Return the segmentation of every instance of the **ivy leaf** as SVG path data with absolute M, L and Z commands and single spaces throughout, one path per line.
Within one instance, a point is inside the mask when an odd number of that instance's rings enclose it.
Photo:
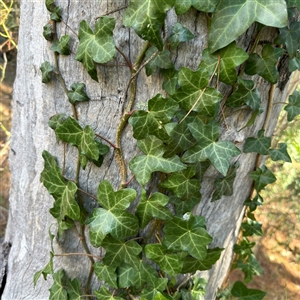
M 287 111 L 287 118 L 290 123 L 296 116 L 300 114 L 300 94 L 296 89 L 293 94 L 291 96 L 290 95 L 288 100 L 289 104 L 284 107 L 284 110 Z
M 78 35 L 79 41 L 79 45 L 77 53 L 75 59 L 81 62 L 93 80 L 98 81 L 96 68 L 95 67 L 95 63 L 105 63 L 111 60 L 114 56 L 116 51 L 113 36 L 113 30 L 115 26 L 116 20 L 112 18 L 104 16 L 98 19 L 96 23 L 94 33 L 89 26 L 87 22 L 84 20 L 80 22 L 79 34 Z
M 129 167 L 134 174 L 138 182 L 142 185 L 146 184 L 150 179 L 151 173 L 158 171 L 166 173 L 170 173 L 182 170 L 186 168 L 186 165 L 181 162 L 178 156 L 173 156 L 169 158 L 164 158 L 165 147 L 162 142 L 153 136 L 150 136 L 146 139 L 137 141 L 137 144 L 140 150 L 144 152 L 147 155 L 138 155 L 133 158 L 130 163 Z
M 280 48 L 273 48 L 270 44 L 266 44 L 262 50 L 262 57 L 255 53 L 251 54 L 246 62 L 245 71 L 248 75 L 253 75 L 258 74 L 271 83 L 274 84 L 276 83 L 278 79 L 279 73 L 276 66 L 277 62 L 280 57 L 284 52 L 284 49 Z
M 165 80 L 162 85 L 162 87 L 169 95 L 173 95 L 175 93 L 177 84 L 178 82 L 178 71 L 173 67 L 174 68 L 160 70 L 163 76 L 164 76 Z
M 250 0 L 237 0 L 233 2 L 229 0 L 221 0 L 219 3 L 213 16 L 208 42 L 211 52 L 214 52 L 219 49 L 224 47 L 234 41 L 250 27 L 252 23 L 257 22 L 269 26 L 280 28 L 287 26 L 287 17 L 286 2 L 283 0 L 278 0 L 270 2 L 269 0 L 258 0 L 254 1 Z
M 199 270 L 199 271 L 210 270 L 215 262 L 220 258 L 221 252 L 225 249 L 221 248 L 216 248 L 212 249 L 208 249 L 206 258 L 202 260 L 199 260 L 193 257 L 189 256 L 184 259 L 183 270 L 182 268 L 182 273 L 186 274 L 187 273 L 194 273 Z
M 254 276 L 258 275 L 259 277 L 262 273 L 262 270 L 260 265 L 255 256 L 252 252 L 247 258 L 246 261 L 239 259 L 236 264 L 236 268 L 240 269 L 245 274 L 244 281 L 246 283 L 248 283 L 253 280 Z
M 136 197 L 136 191 L 132 189 L 122 189 L 115 192 L 110 184 L 106 179 L 99 184 L 97 198 L 99 204 L 103 207 L 99 208 L 95 208 L 87 221 L 89 225 L 91 242 L 95 247 L 99 247 L 106 235 L 110 233 L 115 239 L 123 239 L 135 235 L 138 230 L 138 220 L 136 217 L 125 210 Z
M 44 38 L 48 41 L 52 41 L 54 38 L 54 34 L 53 27 L 51 23 L 46 24 L 43 28 L 43 34 Z
M 241 226 L 243 231 L 243 236 L 251 236 L 253 235 L 262 236 L 263 232 L 262 231 L 262 223 L 255 220 L 253 220 L 249 218 L 246 218 L 248 219 L 244 222 L 243 222 Z
M 205 49 L 203 52 L 202 60 L 198 68 L 205 68 L 208 70 L 209 74 L 213 74 L 214 70 L 219 62 L 219 79 L 223 82 L 227 84 L 231 85 L 235 83 L 237 79 L 236 70 L 235 68 L 243 63 L 248 58 L 248 54 L 242 49 L 237 47 L 235 41 L 226 47 L 214 54 L 210 54 L 208 49 Z
M 54 0 L 46 0 L 45 4 L 47 9 L 50 13 L 50 19 L 57 22 L 60 22 L 62 17 L 61 16 L 61 7 L 56 6 L 54 2 Z
M 227 196 L 231 196 L 233 193 L 233 186 L 236 175 L 237 166 L 230 166 L 228 170 L 227 175 L 223 178 L 218 178 L 214 183 L 215 190 L 212 196 L 212 202 L 213 202 L 219 199 L 224 195 Z
M 276 178 L 272 172 L 264 165 L 263 166 L 250 174 L 251 178 L 255 181 L 255 188 L 258 193 L 267 185 L 272 183 L 276 181 Z
M 34 287 L 35 287 L 37 282 L 42 274 L 45 281 L 47 279 L 47 275 L 55 273 L 54 272 L 53 265 L 53 261 L 54 253 L 52 252 L 50 252 L 50 259 L 49 261 L 44 268 L 39 271 L 37 271 L 34 275 Z
M 155 56 L 156 57 L 152 60 L 145 66 L 146 70 L 146 75 L 149 76 L 153 74 L 157 69 L 157 68 L 166 69 L 172 68 L 174 66 L 170 59 L 170 52 L 167 50 L 163 50 Z M 147 51 L 145 55 L 145 60 L 149 59 L 157 50 L 157 48 L 153 46 L 147 50 Z
M 125 298 L 120 297 L 116 296 L 113 296 L 103 285 L 98 292 L 96 289 L 94 292 L 96 297 L 98 298 L 96 299 L 103 300 L 124 300 Z
M 247 138 L 245 143 L 244 146 L 244 150 L 243 148 L 244 153 L 256 152 L 257 153 L 264 155 L 268 155 L 269 153 L 269 149 L 271 146 L 271 137 L 268 137 L 264 136 L 264 131 L 263 129 L 259 131 L 258 134 L 257 138 L 251 137 Z
M 195 206 L 195 205 L 199 203 L 201 199 L 194 197 L 187 200 L 183 200 L 175 196 L 170 196 L 170 203 L 171 203 L 176 206 L 175 207 L 176 215 L 181 217 L 186 213 L 192 211 L 192 210 Z
M 160 186 L 167 189 L 172 191 L 178 197 L 183 199 L 181 200 L 187 200 L 194 197 L 199 198 L 197 199 L 201 198 L 200 190 L 201 186 L 200 181 L 191 178 L 196 175 L 196 169 L 193 165 L 192 167 L 190 167 L 185 170 L 173 174 L 169 176 L 167 180 L 160 184 Z
M 295 21 L 290 24 L 289 28 L 287 27 L 279 29 L 280 33 L 276 38 L 274 42 L 279 45 L 282 44 L 286 45 L 287 50 L 289 55 L 291 59 L 295 57 L 299 48 L 300 34 L 300 22 Z
M 200 116 L 206 117 L 205 118 L 214 116 L 216 107 L 216 104 L 220 102 L 222 98 L 222 96 L 219 91 L 211 87 L 207 87 L 209 80 L 209 76 L 207 70 L 202 68 L 194 71 L 188 68 L 181 68 L 178 75 L 178 82 L 180 87 L 172 96 L 173 99 L 177 101 L 177 102 L 181 108 L 187 111 L 191 110 L 198 112 Z
M 235 244 L 234 247 L 234 252 L 242 257 L 246 257 L 253 253 L 252 250 L 252 249 L 255 245 L 255 243 L 254 242 L 250 242 L 247 238 L 243 236 L 242 241 L 239 242 L 239 244 Z
M 174 6 L 176 0 L 131 0 L 129 5 L 125 12 L 123 19 L 123 24 L 127 27 L 132 27 L 139 36 L 143 39 L 148 41 L 158 48 L 161 52 L 163 49 L 163 42 L 161 36 L 161 28 L 164 22 L 166 16 L 166 12 Z
M 278 146 L 280 148 L 276 149 L 271 149 L 269 150 L 271 159 L 274 161 L 276 161 L 281 160 L 285 162 L 289 162 L 291 163 L 292 161 L 287 151 L 287 147 L 286 143 L 279 143 Z
M 42 81 L 43 83 L 47 83 L 50 82 L 52 73 L 54 72 L 54 67 L 50 65 L 51 64 L 47 61 L 43 63 L 42 64 L 40 68 L 40 69 L 42 73 Z
M 153 261 L 158 264 L 161 270 L 168 274 L 172 276 L 175 276 L 181 272 L 184 258 L 184 257 L 188 254 L 183 252 L 175 253 L 170 252 L 166 247 L 160 244 L 148 244 L 145 248 L 145 254 L 147 258 Z
M 176 217 L 169 221 L 166 221 L 164 229 L 165 235 L 163 240 L 163 244 L 169 249 L 177 251 L 186 251 L 192 256 L 200 260 L 205 259 L 207 255 L 207 251 L 206 247 L 212 240 L 212 239 L 204 228 L 200 227 L 197 223 L 197 219 L 193 215 L 189 215 L 188 217 L 183 219 Z
M 169 98 L 164 99 L 160 93 L 153 98 L 149 100 L 148 105 L 148 111 L 138 111 L 133 114 L 129 119 L 129 123 L 133 126 L 134 138 L 139 140 L 144 138 L 149 135 L 154 135 L 158 138 L 167 142 L 170 139 L 163 125 L 170 121 L 173 116 L 178 109 L 178 105 L 173 99 Z
M 175 8 L 176 10 L 176 14 L 182 14 L 188 11 L 192 5 L 195 9 L 196 9 L 200 11 L 207 12 L 213 12 L 215 9 L 219 1 L 220 0 L 176 0 Z
M 157 278 L 153 276 L 149 276 L 148 279 L 147 284 L 146 282 L 147 286 L 142 292 L 141 295 L 141 300 L 143 299 L 148 300 L 153 300 L 156 295 L 165 290 L 168 282 L 168 279 L 166 278 Z
M 169 36 L 168 41 L 170 43 L 171 47 L 171 49 L 175 49 L 180 43 L 188 41 L 194 38 L 194 35 L 185 27 L 180 23 L 176 23 L 176 24 L 172 26 L 170 38 Z
M 68 90 L 68 94 L 67 92 L 68 98 L 70 103 L 75 104 L 78 102 L 81 102 L 90 100 L 85 91 L 85 84 L 83 83 L 73 83 L 71 86 L 71 90 Z
M 248 289 L 242 282 L 238 281 L 234 283 L 234 284 L 231 291 L 232 296 L 239 298 L 237 299 L 240 300 L 262 300 L 265 296 L 267 293 L 260 290 L 252 289 Z
M 68 279 L 67 281 L 68 291 L 67 289 L 68 295 L 68 300 L 78 300 L 82 299 L 81 294 L 79 279 L 75 278 L 72 280 Z
M 172 214 L 169 209 L 164 206 L 168 204 L 169 198 L 165 195 L 157 192 L 153 194 L 148 198 L 147 199 L 146 191 L 142 189 L 142 194 L 140 202 L 137 208 L 135 213 L 138 218 L 140 223 L 140 227 L 143 228 L 154 218 L 160 219 L 163 220 L 167 220 L 172 218 Z
M 214 122 L 210 122 L 210 123 L 206 125 L 202 123 L 198 118 L 192 123 L 188 124 L 190 130 L 192 134 L 197 141 L 197 144 L 187 151 L 183 156 L 182 161 L 189 163 L 201 162 L 209 159 L 216 169 L 224 176 L 226 176 L 228 169 L 230 165 L 230 159 L 236 155 L 240 154 L 240 150 L 234 146 L 233 142 L 225 141 L 215 141 L 218 139 L 220 132 L 220 128 L 218 124 Z
M 100 281 L 102 280 L 110 286 L 116 288 L 118 288 L 117 281 L 117 275 L 115 272 L 116 268 L 115 268 L 105 265 L 101 262 L 96 262 L 94 265 L 94 271 Z
M 262 206 L 263 200 L 263 198 L 258 194 L 257 193 L 253 200 L 249 199 L 247 199 L 244 203 L 244 205 L 249 207 L 250 208 L 250 212 L 252 212 L 256 210 L 257 206 Z
M 59 53 L 63 55 L 69 55 L 71 52 L 69 48 L 70 35 L 63 35 L 59 41 L 58 40 L 54 41 L 50 48 L 51 50 Z
M 53 284 L 49 290 L 50 291 L 50 295 L 49 299 L 51 300 L 55 300 L 59 299 L 64 300 L 68 300 L 68 297 L 67 292 L 65 289 L 65 280 L 66 282 L 65 274 L 63 270 L 60 270 L 53 274 Z

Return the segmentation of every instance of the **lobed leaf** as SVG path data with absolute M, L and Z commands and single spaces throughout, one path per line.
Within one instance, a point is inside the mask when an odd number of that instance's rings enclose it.
M 276 181 L 276 178 L 272 172 L 264 165 L 263 166 L 250 174 L 251 178 L 255 181 L 255 188 L 258 193 L 267 185 L 272 183 Z
M 116 269 L 116 267 L 113 267 L 115 268 L 106 265 L 101 262 L 96 262 L 94 265 L 94 271 L 96 275 L 100 281 L 102 280 L 110 286 L 116 288 L 118 288 L 117 281 L 117 274 L 115 273 Z
M 176 0 L 175 8 L 176 10 L 176 14 L 182 14 L 186 12 L 192 7 L 200 11 L 208 12 L 212 12 L 216 9 L 217 3 L 218 5 L 219 0 Z
M 300 114 L 300 94 L 296 89 L 293 94 L 289 96 L 288 101 L 289 102 L 284 108 L 285 111 L 287 111 L 287 118 L 290 123 L 296 116 Z
M 43 83 L 47 83 L 51 80 L 51 76 L 54 71 L 54 67 L 50 65 L 51 64 L 47 61 L 43 63 L 42 64 L 40 68 L 40 69 L 42 73 L 42 81 Z
M 180 23 L 176 23 L 176 24 L 172 26 L 171 33 L 171 34 L 168 39 L 169 44 L 170 42 L 171 48 L 171 49 L 175 49 L 180 43 L 188 41 L 194 38 L 194 35 L 185 27 Z M 175 1 L 178 2 L 178 1 L 179 0 Z
M 54 282 L 49 290 L 50 291 L 50 295 L 49 299 L 52 300 L 58 300 L 56 299 L 64 300 L 68 300 L 68 297 L 67 292 L 65 288 L 65 280 L 66 282 L 65 274 L 63 270 L 60 270 L 55 273 L 52 276 Z
M 268 137 L 264 136 L 264 131 L 263 129 L 259 131 L 258 134 L 257 138 L 250 137 L 246 139 L 246 141 L 244 145 L 244 150 L 243 148 L 244 153 L 256 152 L 263 155 L 268 155 L 269 153 L 269 149 L 271 146 L 271 137 Z
M 267 293 L 260 290 L 254 289 L 248 289 L 242 282 L 238 281 L 236 282 L 235 282 L 231 290 L 231 292 L 232 296 L 236 297 L 240 300 L 262 300 L 265 296 Z
M 54 41 L 50 48 L 51 50 L 59 53 L 60 54 L 65 55 L 69 55 L 71 52 L 69 48 L 70 35 L 65 35 L 61 37 L 60 40 L 58 40 Z
M 271 149 L 269 150 L 271 159 L 274 161 L 283 160 L 281 161 L 288 162 L 292 162 L 291 158 L 288 153 L 287 150 L 287 145 L 284 143 L 279 143 L 278 145 L 278 149 Z
M 67 92 L 68 98 L 70 103 L 75 104 L 78 102 L 81 102 L 90 100 L 85 91 L 85 84 L 83 83 L 73 83 L 71 86 L 71 90 L 68 90 L 68 94 Z
M 107 290 L 103 285 L 98 292 L 96 289 L 94 292 L 96 297 L 98 298 L 96 299 L 103 300 L 124 300 L 124 298 L 116 296 L 115 296 L 108 291 L 110 290 Z

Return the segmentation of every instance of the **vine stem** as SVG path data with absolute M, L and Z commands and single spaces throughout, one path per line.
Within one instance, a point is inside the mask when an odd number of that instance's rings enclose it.
M 117 149 L 117 146 L 104 137 L 96 133 L 95 134 L 96 136 L 105 141 L 115 149 Z
M 96 258 L 100 260 L 104 259 L 103 258 L 99 256 L 85 253 L 79 253 L 76 252 L 72 253 L 66 253 L 54 254 L 54 256 L 84 256 Z
M 104 16 L 106 16 L 110 14 L 114 13 L 127 8 L 129 6 L 124 6 L 119 8 L 118 8 L 114 10 L 110 11 L 95 18 L 95 20 L 96 20 Z

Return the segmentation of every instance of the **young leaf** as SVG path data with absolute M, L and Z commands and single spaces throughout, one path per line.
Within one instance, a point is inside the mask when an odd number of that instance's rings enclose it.
M 54 36 L 53 27 L 51 23 L 49 23 L 43 27 L 43 35 L 46 40 L 51 41 L 53 40 Z
M 78 102 L 81 102 L 90 100 L 85 91 L 85 84 L 83 83 L 73 83 L 71 86 L 71 90 L 68 90 L 68 98 L 70 103 L 75 104 Z
M 67 292 L 65 289 L 66 283 L 65 285 L 66 280 L 64 271 L 62 270 L 60 270 L 53 274 L 53 279 L 54 283 L 53 284 L 49 290 L 50 291 L 50 295 L 49 299 L 52 300 L 58 300 L 56 299 L 64 300 L 68 300 L 68 297 Z
M 94 269 L 95 273 L 100 281 L 102 280 L 110 286 L 116 288 L 118 288 L 117 281 L 117 275 L 115 272 L 116 268 L 114 267 L 115 268 L 106 265 L 101 262 L 96 262 L 94 265 Z
M 241 270 L 242 270 L 245 275 L 244 280 L 245 283 L 248 283 L 253 280 L 254 276 L 258 275 L 258 276 L 262 274 L 262 269 L 254 254 L 252 252 L 247 258 L 244 262 L 242 259 L 237 260 L 236 267 L 237 268 Z
M 90 238 L 93 246 L 99 247 L 106 235 L 110 233 L 115 239 L 123 239 L 135 235 L 138 230 L 138 219 L 133 215 L 126 211 L 130 204 L 136 197 L 136 191 L 132 189 L 122 189 L 116 192 L 115 192 L 110 184 L 106 179 L 99 184 L 97 198 L 99 204 L 103 207 L 99 208 L 95 208 L 87 221 L 89 225 Z
M 219 1 L 220 0 L 176 0 L 175 8 L 177 14 L 182 14 L 188 11 L 192 5 L 195 9 L 196 9 L 200 11 L 207 12 L 213 12 L 215 9 Z
M 181 42 L 185 42 L 190 40 L 194 38 L 194 35 L 185 27 L 180 23 L 176 23 L 176 24 L 172 26 L 171 32 L 172 32 L 169 38 L 168 39 L 169 44 L 170 42 L 171 48 L 171 49 L 175 49 Z
M 43 63 L 42 64 L 40 68 L 40 69 L 42 73 L 42 81 L 43 83 L 47 83 L 51 80 L 51 76 L 54 71 L 54 67 L 50 65 L 51 64 L 47 61 Z
M 238 298 L 238 300 L 262 300 L 265 296 L 267 293 L 260 290 L 252 289 L 248 289 L 242 282 L 238 281 L 236 281 L 231 290 L 232 297 L 233 296 Z
M 52 44 L 50 49 L 53 51 L 57 52 L 63 55 L 69 55 L 71 52 L 69 48 L 70 35 L 63 35 L 60 40 L 54 41 L 54 43 Z
M 262 53 L 262 57 L 255 53 L 251 54 L 246 62 L 245 71 L 248 75 L 253 75 L 258 74 L 271 83 L 274 84 L 276 83 L 278 79 L 279 73 L 276 66 L 277 62 L 280 57 L 284 52 L 284 49 L 280 48 L 275 48 L 268 44 L 263 47 Z
M 134 157 L 130 162 L 129 167 L 134 174 L 138 182 L 143 185 L 147 183 L 150 179 L 151 173 L 158 171 L 166 173 L 170 173 L 182 170 L 186 168 L 186 165 L 181 162 L 178 156 L 173 156 L 169 158 L 164 158 L 165 147 L 162 142 L 152 135 L 147 138 L 142 140 L 137 141 L 138 148 L 146 154 L 144 155 L 139 155 Z
M 247 238 L 243 236 L 242 241 L 239 242 L 239 244 L 235 244 L 234 247 L 234 252 L 242 257 L 246 257 L 253 253 L 252 250 L 252 249 L 255 245 L 255 242 L 250 242 Z
M 134 138 L 139 140 L 144 138 L 149 135 L 154 135 L 158 138 L 166 142 L 170 139 L 163 125 L 170 121 L 173 116 L 178 109 L 178 105 L 173 99 L 169 98 L 164 99 L 160 93 L 148 101 L 148 111 L 138 111 L 133 114 L 129 119 L 129 123 L 133 126 Z
M 80 27 L 78 36 L 79 40 L 79 46 L 76 55 L 75 59 L 81 62 L 93 80 L 98 81 L 96 68 L 95 67 L 95 63 L 105 63 L 111 60 L 114 56 L 116 51 L 113 36 L 113 30 L 115 26 L 116 20 L 112 18 L 104 16 L 98 19 L 96 23 L 94 33 L 89 26 L 87 22 L 84 20 L 80 22 Z
M 262 236 L 263 232 L 262 231 L 262 223 L 255 220 L 253 220 L 249 218 L 248 217 L 246 221 L 242 223 L 241 227 L 243 231 L 243 236 L 251 236 L 253 235 Z
M 209 159 L 216 169 L 224 176 L 226 176 L 228 169 L 230 165 L 230 159 L 236 155 L 240 154 L 240 150 L 234 146 L 233 142 L 225 141 L 215 141 L 218 139 L 220 132 L 220 128 L 218 124 L 214 122 L 211 122 L 206 125 L 202 123 L 198 118 L 192 123 L 188 124 L 190 130 L 192 134 L 197 141 L 197 144 L 187 151 L 182 157 L 182 161 L 189 163 L 201 162 Z
M 228 0 L 220 1 L 213 16 L 208 42 L 211 52 L 215 52 L 217 50 L 226 46 L 243 34 L 255 21 L 265 25 L 280 28 L 287 26 L 287 17 L 286 2 L 283 0 L 275 0 L 271 2 L 268 0 L 258 0 L 254 1 L 250 0 L 237 0 L 233 2 Z
M 169 249 L 177 251 L 185 251 L 195 258 L 201 260 L 205 259 L 207 255 L 207 251 L 206 247 L 212 240 L 212 239 L 204 228 L 200 227 L 197 224 L 195 217 L 193 215 L 189 215 L 188 219 L 175 217 L 171 221 L 166 221 L 164 229 L 165 235 L 163 240 L 163 244 Z
M 250 174 L 251 178 L 255 181 L 255 188 L 258 193 L 267 185 L 272 183 L 276 181 L 276 178 L 272 172 L 264 165 L 263 166 Z
M 289 162 L 291 163 L 292 161 L 287 151 L 287 145 L 284 143 L 279 143 L 278 146 L 280 148 L 276 149 L 271 149 L 269 150 L 271 159 L 274 161 L 276 161 L 281 160 L 285 162 Z
M 50 252 L 50 259 L 46 266 L 42 269 L 34 274 L 34 286 L 36 286 L 36 284 L 40 276 L 43 275 L 45 281 L 47 279 L 47 275 L 52 274 L 54 273 L 53 266 L 53 259 L 54 255 L 53 252 Z
M 157 192 L 153 194 L 148 198 L 147 199 L 146 191 L 142 189 L 142 194 L 140 202 L 137 208 L 135 213 L 138 218 L 140 223 L 140 227 L 143 228 L 154 218 L 160 219 L 163 220 L 168 220 L 172 218 L 172 214 L 170 210 L 164 206 L 168 204 L 169 199 L 167 196 Z
M 264 136 L 264 131 L 263 129 L 259 131 L 258 134 L 257 138 L 250 137 L 246 139 L 246 141 L 244 145 L 244 150 L 243 148 L 244 153 L 256 152 L 263 155 L 268 155 L 269 153 L 269 149 L 271 146 L 271 137 L 268 137 Z
M 300 114 L 300 94 L 296 89 L 293 94 L 291 96 L 290 95 L 288 100 L 289 104 L 284 107 L 284 110 L 287 111 L 287 118 L 290 123 L 296 116 Z
M 96 289 L 94 292 L 96 297 L 98 298 L 96 299 L 103 300 L 124 300 L 125 298 L 120 297 L 112 295 L 103 285 L 98 292 Z
M 123 19 L 123 24 L 127 27 L 132 27 L 139 36 L 143 39 L 148 41 L 158 48 L 161 52 L 163 49 L 163 41 L 161 37 L 161 28 L 164 22 L 166 16 L 166 12 L 174 6 L 176 0 L 131 0 L 129 5 L 125 12 Z

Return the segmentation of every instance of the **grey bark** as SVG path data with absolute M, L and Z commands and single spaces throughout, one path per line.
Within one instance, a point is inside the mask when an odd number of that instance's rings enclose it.
M 11 176 L 10 215 L 5 239 L 12 244 L 8 265 L 7 281 L 2 299 L 48 299 L 52 280 L 39 280 L 35 289 L 33 285 L 33 274 L 43 268 L 49 259 L 50 243 L 48 229 L 55 221 L 48 212 L 54 202 L 40 182 L 40 174 L 43 168 L 43 160 L 41 154 L 44 149 L 56 156 L 62 166 L 63 145 L 57 141 L 53 132 L 46 123 L 53 114 L 62 113 L 71 114 L 71 108 L 57 79 L 46 85 L 41 83 L 40 65 L 45 61 L 53 62 L 53 54 L 49 49 L 49 43 L 42 37 L 42 28 L 47 23 L 49 15 L 42 1 L 21 1 L 21 10 L 17 75 L 14 88 L 12 137 L 10 156 Z M 235 159 L 240 162 L 233 195 L 212 203 L 211 198 L 213 186 L 209 180 L 204 181 L 201 189 L 202 200 L 193 212 L 206 218 L 208 231 L 213 237 L 212 247 L 216 246 L 225 248 L 221 258 L 210 271 L 200 273 L 208 279 L 207 300 L 213 300 L 225 277 L 231 262 L 233 246 L 237 237 L 244 211 L 243 203 L 250 194 L 252 182 L 248 174 L 254 169 L 256 154 L 242 154 Z M 114 142 L 117 125 L 120 119 L 123 96 L 130 74 L 121 55 L 117 54 L 113 62 L 117 66 L 98 66 L 99 83 L 93 82 L 80 64 L 75 59 L 72 53 L 71 57 L 60 57 L 60 69 L 68 87 L 75 82 L 85 82 L 91 102 L 77 105 L 80 122 L 84 124 L 90 124 L 97 133 Z M 196 69 L 201 59 L 201 54 L 207 43 L 207 29 L 205 15 L 192 10 L 186 15 L 180 17 L 180 21 L 196 35 L 195 39 L 179 47 L 172 56 L 177 68 L 184 66 Z M 56 1 L 63 9 L 63 20 L 77 32 L 80 20 L 85 19 L 92 24 L 97 16 L 127 4 L 127 1 L 81 1 Z M 100 169 L 91 165 L 81 172 L 80 186 L 94 195 L 102 178 L 108 179 L 116 189 L 120 182 L 119 168 L 114 159 L 114 154 L 112 149 L 105 159 L 104 164 Z M 222 139 L 229 138 L 242 148 L 245 139 L 249 136 L 255 136 L 264 123 L 265 113 L 260 114 L 255 125 L 240 132 L 237 131 L 249 120 L 249 113 L 245 111 L 226 119 L 229 130 L 224 127 Z M 122 12 L 117 12 L 112 15 L 117 18 L 117 25 L 114 33 L 116 44 L 133 62 L 144 43 L 133 31 L 122 27 L 121 19 Z M 141 104 L 158 93 L 163 93 L 161 87 L 162 77 L 158 74 L 148 78 L 142 71 L 138 80 L 137 103 Z M 86 280 L 90 261 L 84 257 L 55 258 L 56 268 L 66 268 L 71 279 L 79 274 L 80 280 Z M 56 253 L 73 252 L 84 252 L 75 234 L 71 234 L 55 245 Z M 129 125 L 123 137 L 125 156 L 127 163 L 137 152 L 136 146 L 131 142 L 132 134 Z M 256 78 L 257 86 L 260 90 L 264 108 L 268 106 L 270 84 L 260 78 Z M 76 156 L 76 151 L 71 147 L 67 147 L 67 155 L 66 173 L 73 179 L 76 162 L 71 158 Z M 280 109 L 280 104 L 272 107 L 271 122 L 267 130 L 267 135 L 272 135 Z M 72 52 L 76 52 L 78 42 L 68 27 L 60 23 L 59 27 L 59 35 L 68 34 L 73 35 Z M 244 36 L 240 41 L 240 45 L 246 50 L 252 36 L 253 27 Z M 284 86 L 275 90 L 276 102 L 284 101 L 286 94 Z M 167 29 L 177 21 L 175 15 L 172 11 L 168 13 Z M 215 176 L 216 172 L 211 167 L 207 172 L 207 176 Z M 221 92 L 227 94 L 230 87 L 224 85 Z M 91 247 L 92 252 L 101 256 L 99 250 Z M 267 32 L 266 38 L 271 39 L 272 32 Z M 50 229 L 55 233 L 55 225 Z M 96 204 L 90 201 L 90 207 Z

